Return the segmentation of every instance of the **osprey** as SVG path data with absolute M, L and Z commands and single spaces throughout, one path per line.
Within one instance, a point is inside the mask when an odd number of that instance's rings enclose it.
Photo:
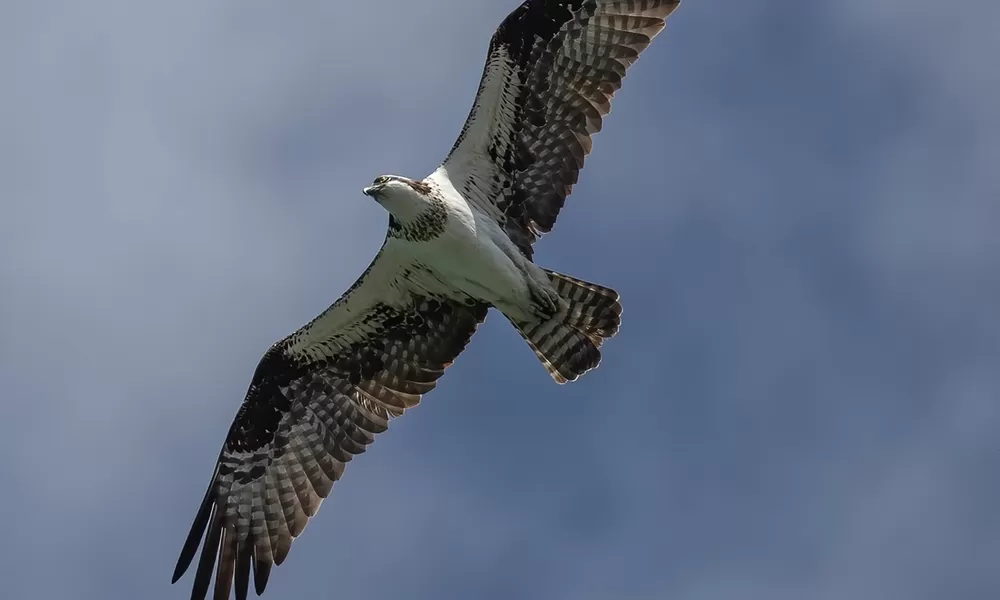
M 270 347 L 261 359 L 221 451 L 210 483 L 172 575 L 175 583 L 189 567 L 204 537 L 191 597 L 204 599 L 215 574 L 214 599 L 226 600 L 235 581 L 236 597 L 246 599 L 252 572 L 256 594 L 264 591 L 272 565 L 280 563 L 354 455 L 360 454 L 389 423 L 431 390 L 494 306 L 512 323 L 556 382 L 572 381 L 599 364 L 601 343 L 619 330 L 621 309 L 616 291 L 540 267 L 533 263 L 532 243 L 550 230 L 568 196 L 626 71 L 663 27 L 680 0 L 527 0 L 507 16 L 493 35 L 477 96 L 456 142 L 439 168 L 422 180 L 383 175 L 362 191 L 389 211 L 388 234 L 371 265 L 340 299 L 304 327 Z

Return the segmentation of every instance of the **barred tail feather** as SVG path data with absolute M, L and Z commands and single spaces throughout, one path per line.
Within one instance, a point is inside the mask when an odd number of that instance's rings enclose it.
M 614 336 L 620 327 L 622 309 L 618 294 L 615 290 L 545 269 L 555 290 L 564 302 L 560 310 L 549 318 L 514 323 L 515 327 L 534 352 L 553 379 L 560 384 L 575 380 L 588 371 L 598 366 L 601 359 L 600 347 L 605 340 Z

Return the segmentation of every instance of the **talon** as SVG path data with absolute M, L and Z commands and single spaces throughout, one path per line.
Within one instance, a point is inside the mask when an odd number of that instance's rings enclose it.
M 543 317 L 548 317 L 558 312 L 560 299 L 558 295 L 555 291 L 542 286 L 537 283 L 531 283 L 530 288 L 533 301 L 533 312 Z

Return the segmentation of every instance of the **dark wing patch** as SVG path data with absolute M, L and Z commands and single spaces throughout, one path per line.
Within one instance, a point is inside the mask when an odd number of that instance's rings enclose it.
M 214 599 L 227 600 L 234 581 L 237 599 L 246 599 L 252 572 L 256 594 L 263 592 L 272 566 L 285 560 L 293 539 L 301 533 L 353 456 L 362 453 L 378 433 L 386 430 L 390 419 L 417 404 L 466 345 L 486 315 L 488 306 L 410 295 L 402 306 L 372 303 L 348 330 L 337 331 L 335 353 L 327 353 L 331 340 L 317 341 L 320 352 L 291 352 L 298 333 L 272 346 L 260 361 L 244 401 L 233 422 L 212 478 L 173 573 L 174 583 L 186 572 L 204 538 L 193 584 L 192 599 L 205 599 L 215 572 Z
M 680 0 L 527 0 L 504 19 L 492 38 L 479 91 L 457 141 L 442 166 L 453 184 L 478 206 L 501 222 L 511 238 L 529 258 L 534 241 L 551 230 L 592 146 L 591 136 L 601 130 L 603 117 L 611 111 L 611 99 L 622 84 L 626 71 L 664 26 L 666 17 L 676 8 Z

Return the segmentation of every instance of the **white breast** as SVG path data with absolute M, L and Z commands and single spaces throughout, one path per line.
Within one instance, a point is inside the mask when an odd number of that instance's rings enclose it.
M 442 185 L 440 178 L 437 182 L 448 211 L 448 219 L 446 228 L 442 235 L 429 242 L 421 244 L 425 263 L 447 286 L 455 288 L 482 301 L 501 306 L 526 302 L 528 297 L 528 290 L 522 271 L 505 250 L 506 246 L 513 250 L 513 245 L 497 222 L 491 218 L 476 211 L 450 184 Z

